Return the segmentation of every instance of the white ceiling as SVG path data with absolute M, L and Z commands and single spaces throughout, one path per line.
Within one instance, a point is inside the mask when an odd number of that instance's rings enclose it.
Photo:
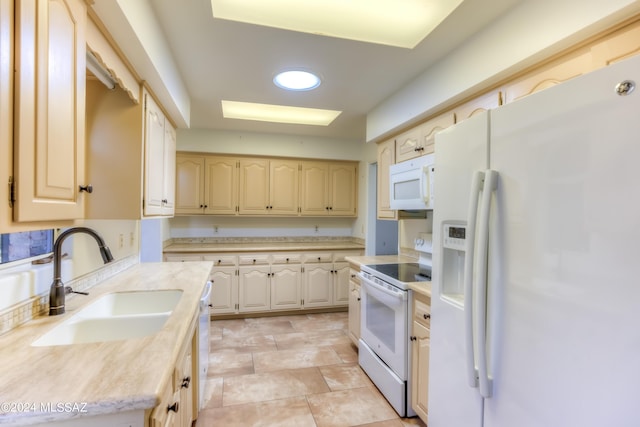
M 151 4 L 163 29 L 191 99 L 191 129 L 239 130 L 255 132 L 304 135 L 364 141 L 366 114 L 389 96 L 404 86 L 426 69 L 521 0 L 466 0 L 434 31 L 412 50 L 295 32 L 212 18 L 210 0 L 150 0 Z M 220 103 L 221 99 L 229 100 L 339 110 L 344 111 L 329 127 L 278 124 L 222 118 Z M 287 92 L 272 84 L 274 74 L 284 69 L 298 67 L 312 70 L 322 76 L 324 82 L 318 89 L 308 92 Z

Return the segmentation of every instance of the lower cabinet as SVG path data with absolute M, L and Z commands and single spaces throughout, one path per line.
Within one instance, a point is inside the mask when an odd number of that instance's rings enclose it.
M 348 335 L 352 342 L 357 346 L 360 338 L 361 324 L 361 309 L 360 282 L 358 274 L 358 270 L 352 268 L 350 269 L 349 292 L 348 325 Z
M 160 402 L 151 412 L 149 418 L 149 427 L 190 427 L 197 416 L 197 410 L 195 406 L 197 401 L 197 385 L 194 381 L 194 361 L 193 356 L 194 348 L 197 349 L 197 338 L 196 319 L 193 320 L 191 330 L 193 331 L 185 342 L 182 347 L 182 353 L 177 362 L 174 368 L 173 374 L 164 388 L 161 397 Z
M 214 265 L 210 275 L 212 286 L 211 314 L 216 315 L 319 308 L 348 306 L 350 298 L 350 264 L 344 260 L 345 256 L 358 256 L 361 252 L 334 251 L 330 252 L 295 253 L 291 252 L 242 254 L 191 253 L 187 254 L 165 253 L 164 261 L 180 262 L 191 261 L 213 261 Z
M 411 405 L 415 412 L 423 421 L 427 422 L 428 406 L 429 361 L 430 345 L 430 298 L 414 291 L 413 306 L 413 316 L 411 340 L 412 385 L 412 397 Z

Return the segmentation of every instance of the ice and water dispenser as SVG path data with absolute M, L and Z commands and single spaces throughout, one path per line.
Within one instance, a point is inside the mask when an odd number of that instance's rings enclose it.
M 442 280 L 442 286 L 441 295 L 442 299 L 462 308 L 464 307 L 464 268 L 466 252 L 465 245 L 466 247 L 467 228 L 466 223 L 461 221 L 450 221 L 448 222 L 443 222 L 442 239 L 442 252 L 443 262 L 441 274 Z

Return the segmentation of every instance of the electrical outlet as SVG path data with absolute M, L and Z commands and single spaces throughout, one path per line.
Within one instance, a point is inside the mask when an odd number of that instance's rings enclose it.
M 317 234 L 319 230 L 319 226 L 317 224 L 315 227 L 315 231 Z
M 124 235 L 125 234 L 121 233 L 119 235 L 119 248 L 123 248 L 124 244 Z
M 218 233 L 219 229 L 220 228 L 216 225 L 214 225 L 213 230 L 214 228 L 214 233 Z
M 135 243 L 135 236 L 134 232 L 130 232 L 130 237 L 129 235 L 130 239 L 129 239 L 130 241 L 130 246 L 133 247 Z

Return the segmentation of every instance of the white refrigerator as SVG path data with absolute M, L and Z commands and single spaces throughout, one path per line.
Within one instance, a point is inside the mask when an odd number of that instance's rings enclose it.
M 434 254 L 428 416 L 429 427 L 640 427 L 640 87 L 640 54 L 462 122 L 436 135 L 435 192 L 439 196 L 434 211 Z

